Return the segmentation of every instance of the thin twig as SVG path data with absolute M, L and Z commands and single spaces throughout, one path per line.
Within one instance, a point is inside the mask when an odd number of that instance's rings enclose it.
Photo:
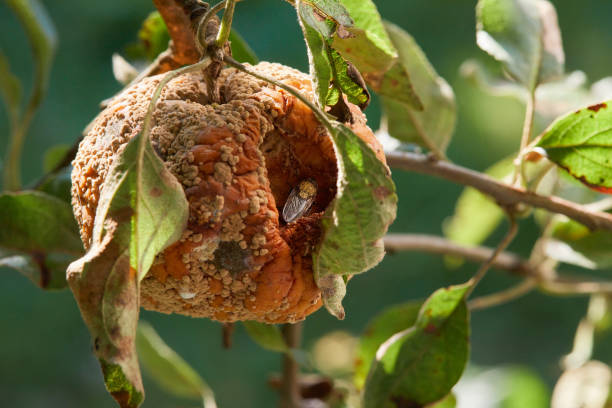
M 284 353 L 283 357 L 282 372 L 282 378 L 283 382 L 282 387 L 281 408 L 299 408 L 301 404 L 299 372 L 299 365 L 293 357 L 292 353 Z M 291 349 L 299 348 L 303 326 L 301 322 L 293 324 L 285 324 L 282 328 L 282 333 L 287 346 Z
M 490 196 L 499 204 L 504 207 L 511 208 L 521 203 L 548 210 L 555 213 L 560 213 L 581 223 L 591 229 L 605 229 L 612 230 L 612 214 L 592 211 L 583 206 L 554 196 L 548 197 L 529 192 L 521 188 L 514 187 L 494 179 L 489 176 L 461 166 L 444 161 L 436 160 L 429 156 L 406 152 L 391 152 L 386 155 L 389 166 L 400 169 L 439 177 L 457 183 L 472 187 Z
M 518 231 L 518 224 L 513 214 L 509 212 L 508 215 L 510 223 L 509 230 L 497 246 L 488 260 L 484 262 L 473 277 L 468 282 L 470 286 L 466 293 L 465 297 L 468 298 L 480 281 L 483 279 L 487 272 L 494 263 L 496 258 L 506 249 L 515 237 Z
M 468 308 L 473 311 L 474 310 L 483 309 L 492 307 L 507 303 L 511 301 L 527 294 L 537 287 L 537 283 L 535 279 L 528 278 L 521 281 L 516 285 L 504 290 L 476 298 L 468 302 Z

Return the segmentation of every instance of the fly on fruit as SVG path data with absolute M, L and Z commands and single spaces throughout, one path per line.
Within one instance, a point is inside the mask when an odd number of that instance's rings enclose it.
M 315 180 L 311 178 L 303 180 L 296 186 L 292 189 L 286 202 L 283 208 L 282 215 L 286 223 L 290 223 L 294 222 L 306 213 L 310 208 L 317 194 L 317 184 Z

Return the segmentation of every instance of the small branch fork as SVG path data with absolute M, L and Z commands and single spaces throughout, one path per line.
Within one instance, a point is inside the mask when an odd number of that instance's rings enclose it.
M 403 251 L 423 252 L 460 257 L 471 261 L 487 263 L 491 267 L 507 271 L 515 275 L 526 279 L 516 286 L 501 292 L 475 299 L 469 305 L 475 309 L 489 307 L 512 300 L 527 293 L 532 289 L 538 287 L 544 292 L 553 295 L 565 296 L 570 295 L 612 294 L 612 283 L 608 282 L 586 281 L 579 281 L 557 277 L 549 271 L 545 265 L 539 265 L 522 258 L 514 253 L 499 250 L 500 246 L 495 249 L 479 246 L 472 247 L 458 244 L 442 237 L 420 234 L 389 234 L 384 239 L 385 249 L 391 253 Z M 504 241 L 508 239 L 512 230 L 508 232 Z

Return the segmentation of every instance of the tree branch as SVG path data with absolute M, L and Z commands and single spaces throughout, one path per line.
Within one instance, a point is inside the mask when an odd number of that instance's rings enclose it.
M 388 234 L 384 239 L 385 249 L 390 252 L 403 251 L 412 251 L 433 253 L 443 255 L 449 255 L 464 258 L 476 262 L 483 262 L 491 258 L 493 254 L 493 249 L 481 246 L 471 247 L 455 243 L 447 239 L 436 236 L 420 234 Z M 527 261 L 516 255 L 508 252 L 501 252 L 493 261 L 492 267 L 508 271 L 519 276 L 529 276 L 533 269 Z
M 283 356 L 282 387 L 281 404 L 281 408 L 299 408 L 301 404 L 299 373 L 299 366 L 293 357 L 292 353 L 286 352 Z M 294 324 L 289 323 L 282 325 L 282 333 L 287 346 L 291 349 L 299 348 L 300 344 L 302 329 L 302 321 Z
M 430 175 L 475 188 L 485 194 L 489 195 L 502 207 L 511 208 L 521 203 L 548 210 L 552 212 L 562 214 L 583 224 L 591 229 L 603 229 L 612 230 L 612 214 L 591 211 L 581 205 L 556 197 L 546 197 L 511 186 L 494 179 L 487 175 L 448 162 L 436 160 L 429 156 L 419 154 L 403 152 L 391 152 L 386 154 L 388 166 L 400 169 Z
M 530 262 L 511 252 L 500 252 L 493 260 L 490 266 L 496 268 L 507 271 L 518 276 L 533 279 L 538 287 L 545 293 L 562 296 L 585 295 L 600 293 L 605 294 L 612 294 L 612 282 L 585 281 L 563 277 L 558 277 L 554 274 L 546 273 L 546 268 Z M 420 234 L 388 234 L 384 239 L 384 245 L 386 250 L 392 253 L 402 251 L 423 252 L 461 257 L 476 262 L 485 262 L 493 257 L 495 250 L 491 248 L 479 246 L 471 247 L 455 243 L 442 237 Z M 527 290 L 527 286 L 521 289 Z

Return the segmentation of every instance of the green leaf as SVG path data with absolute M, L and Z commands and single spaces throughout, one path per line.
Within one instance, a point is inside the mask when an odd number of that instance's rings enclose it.
M 504 213 L 496 203 L 489 197 L 472 188 L 465 188 L 458 200 L 456 205 L 454 215 L 444 223 L 444 233 L 446 237 L 455 242 L 467 245 L 477 245 L 483 242 L 497 227 L 504 217 Z M 484 173 L 496 179 L 501 180 L 511 175 L 514 169 L 513 164 L 514 157 L 510 157 L 500 161 L 489 168 Z
M 441 400 L 437 402 L 427 405 L 427 408 L 455 408 L 457 403 L 455 396 L 451 393 L 452 394 L 449 394 Z M 531 407 L 534 408 L 536 407 Z
M 581 181 L 590 187 L 602 192 L 611 193 L 612 189 L 612 108 L 609 106 L 610 102 L 603 102 L 570 113 L 554 122 L 544 133 L 537 145 L 545 150 L 550 160 L 567 171 L 575 178 Z
M 336 51 L 328 47 L 329 58 L 332 63 L 333 83 L 347 96 L 348 101 L 363 108 L 365 108 L 369 102 L 370 98 L 367 88 L 360 75 L 353 66 L 348 64 L 337 51 Z M 330 105 L 335 105 L 331 103 L 327 103 Z
M 55 28 L 42 3 L 37 0 L 7 0 L 7 4 L 15 13 L 21 22 L 27 34 L 34 55 L 35 65 L 35 80 L 31 98 L 28 104 L 28 109 L 33 111 L 40 105 L 47 90 L 51 68 L 57 44 L 57 36 Z
M 38 185 L 37 190 L 58 198 L 66 203 L 71 204 L 71 167 L 66 167 L 56 174 L 49 177 L 39 186 Z
M 447 395 L 460 377 L 468 360 L 469 348 L 469 320 L 465 297 L 469 285 L 461 285 L 437 290 L 424 302 L 414 326 L 393 336 L 380 346 L 366 382 L 364 397 L 364 408 L 382 408 L 402 406 L 420 406 L 438 401 Z
M 545 0 L 479 0 L 477 7 L 477 42 L 480 48 L 502 63 L 505 69 L 511 76 L 529 89 L 535 89 L 538 84 L 549 81 L 558 77 L 564 72 L 564 55 L 560 31 L 558 25 L 556 12 L 552 4 Z
M 344 7 L 339 0 L 304 0 L 302 1 L 315 9 L 319 15 L 321 15 L 332 20 L 337 24 L 348 27 L 352 26 L 354 23 L 345 7 Z
M 366 378 L 377 351 L 381 344 L 383 343 L 394 334 L 413 326 L 416 321 L 422 302 L 413 301 L 402 304 L 389 307 L 369 322 L 363 334 L 360 339 L 356 357 L 354 380 L 355 385 L 358 389 L 362 389 L 365 384 Z
M 349 63 L 336 51 L 330 45 L 331 37 L 336 27 L 335 19 L 329 20 L 319 14 L 317 9 L 308 4 L 299 3 L 297 10 L 300 22 L 307 45 L 309 55 L 310 71 L 315 87 L 318 102 L 320 106 L 334 106 L 340 99 L 340 91 L 345 94 L 350 102 L 365 108 L 369 102 L 370 96 L 361 75 L 353 65 Z
M 546 408 L 550 406 L 550 392 L 545 382 L 534 372 L 530 368 L 518 366 L 507 369 L 504 389 L 499 391 L 508 392 L 502 403 L 500 408 L 522 408 L 526 407 L 533 408 Z
M 81 255 L 83 250 L 76 223 L 73 216 L 71 208 L 68 204 L 56 198 L 41 192 L 30 191 L 15 193 L 6 193 L 0 195 L 0 244 L 2 248 L 30 253 L 43 253 L 55 252 L 73 255 Z
M 0 52 L 0 95 L 5 103 L 9 119 L 11 126 L 15 126 L 18 120 L 21 100 L 22 96 L 22 86 L 19 78 L 12 73 L 7 59 L 4 54 Z
M 380 94 L 407 104 L 418 110 L 422 110 L 422 105 L 412 86 L 409 74 L 399 61 L 398 54 L 387 33 L 377 9 L 372 0 L 342 0 L 342 2 L 354 20 L 354 26 L 341 30 L 337 30 L 333 37 L 332 46 L 337 51 L 348 61 L 352 63 L 363 76 L 368 86 Z
M 254 52 L 248 44 L 238 32 L 234 28 L 230 32 L 229 40 L 231 45 L 231 49 L 233 58 L 240 62 L 247 63 L 253 65 L 257 64 L 259 60 Z
M 94 340 L 94 350 L 101 364 L 108 389 L 122 407 L 138 407 L 144 395 L 134 344 L 139 310 L 139 282 L 145 275 L 152 263 L 155 255 L 179 238 L 187 222 L 188 205 L 181 185 L 167 169 L 154 151 L 149 140 L 141 133 L 128 143 L 123 151 L 115 160 L 108 173 L 102 186 L 94 223 L 91 245 L 86 255 L 69 266 L 68 281 L 77 301 L 84 319 Z
M 72 258 L 68 256 L 60 254 L 36 254 L 30 255 L 14 251 L 7 251 L 0 248 L 0 267 L 7 267 L 13 269 L 27 277 L 36 285 L 43 289 L 50 290 L 64 289 L 67 285 L 66 280 L 66 269 Z
M 321 290 L 324 303 L 329 312 L 341 319 L 345 316 L 341 303 L 346 290 L 346 276 L 363 272 L 373 267 L 381 261 L 384 255 L 382 238 L 396 215 L 397 205 L 397 198 L 388 167 L 379 160 L 371 147 L 363 141 L 344 125 L 334 122 L 331 135 L 336 151 L 338 170 L 337 192 L 335 198 L 325 211 L 322 221 L 323 234 L 317 250 L 313 256 L 313 267 L 317 284 Z
M 423 111 L 419 112 L 415 111 L 409 106 L 388 97 L 382 97 L 384 117 L 383 121 L 386 125 L 390 135 L 404 142 L 415 143 L 434 151 L 444 152 L 449 144 L 456 123 L 456 110 L 454 93 L 446 81 L 437 74 L 425 55 L 413 38 L 406 32 L 399 27 L 390 23 L 385 23 L 386 29 L 399 54 L 399 61 L 409 74 L 415 89 L 423 105 Z
M 165 22 L 158 11 L 155 11 L 150 13 L 144 21 L 138 33 L 138 37 L 143 50 L 147 59 L 151 61 L 155 59 L 159 54 L 167 49 L 170 38 Z
M 249 336 L 256 343 L 264 349 L 277 352 L 288 352 L 289 348 L 286 343 L 278 326 L 252 321 L 244 321 L 243 324 Z
M 162 388 L 176 396 L 194 399 L 204 399 L 204 408 L 217 408 L 212 390 L 196 371 L 172 349 L 168 346 L 149 323 L 141 321 L 138 326 L 136 345 L 139 358 L 146 373 L 159 384 Z
M 322 27 L 327 27 L 327 21 L 320 22 L 316 17 L 312 8 L 300 3 L 297 9 L 299 22 L 307 45 L 310 71 L 317 102 L 320 107 L 327 106 L 328 97 L 327 97 L 332 79 L 332 69 L 327 50 L 327 45 L 325 40 L 321 33 Z

